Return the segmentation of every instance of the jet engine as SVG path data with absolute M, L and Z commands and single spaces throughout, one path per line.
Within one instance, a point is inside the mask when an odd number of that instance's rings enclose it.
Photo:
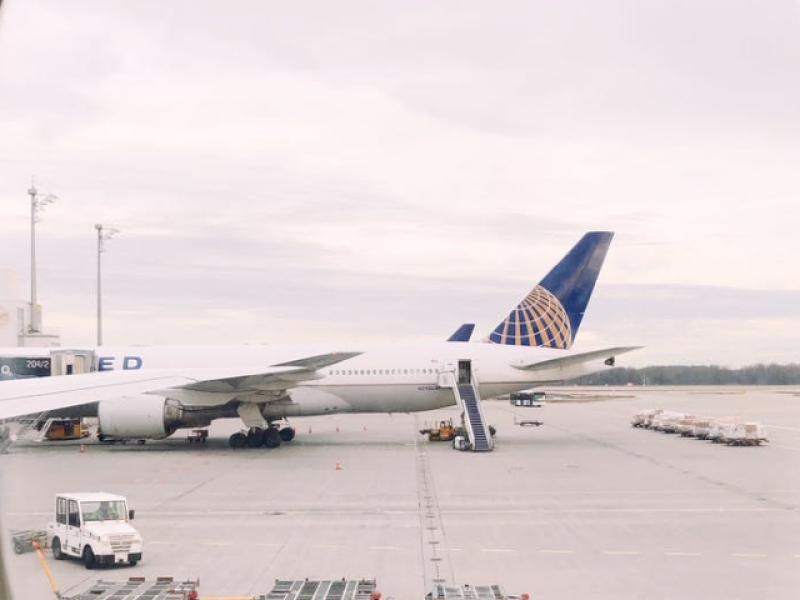
M 161 396 L 144 394 L 123 397 L 115 400 L 101 401 L 98 407 L 98 436 L 101 440 L 105 438 L 122 439 L 163 439 L 174 433 L 183 419 L 184 408 L 176 401 L 168 399 Z

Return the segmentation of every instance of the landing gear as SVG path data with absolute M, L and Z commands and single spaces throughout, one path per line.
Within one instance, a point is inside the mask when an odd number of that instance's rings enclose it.
M 230 436 L 229 441 L 230 448 L 240 448 L 247 447 L 256 448 L 260 447 L 275 448 L 279 447 L 284 442 L 290 442 L 295 438 L 296 430 L 292 427 L 288 427 L 279 428 L 275 425 L 270 424 L 267 428 L 253 427 L 246 431 L 237 432 Z
M 251 428 L 248 432 L 246 437 L 247 441 L 247 446 L 252 448 L 256 448 L 261 447 L 265 445 L 265 435 L 268 430 L 257 428 Z
M 268 448 L 276 448 L 280 446 L 282 441 L 282 436 L 278 429 L 270 426 L 269 428 L 264 431 L 264 445 Z
M 235 448 L 242 448 L 247 446 L 247 435 L 241 432 L 237 432 L 230 436 L 229 441 L 230 447 Z

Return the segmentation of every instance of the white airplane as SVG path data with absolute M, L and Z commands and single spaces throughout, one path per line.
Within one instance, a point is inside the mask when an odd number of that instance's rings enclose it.
M 164 439 L 180 428 L 202 427 L 219 418 L 241 418 L 248 431 L 231 435 L 230 446 L 277 446 L 294 438 L 294 428 L 276 426 L 287 418 L 345 413 L 387 413 L 424 411 L 462 404 L 465 424 L 473 450 L 491 450 L 491 440 L 478 400 L 593 373 L 614 366 L 615 356 L 639 347 L 619 347 L 581 353 L 569 351 L 582 319 L 613 234 L 605 232 L 589 232 L 483 342 L 427 342 L 364 347 L 356 351 L 331 352 L 329 348 L 250 346 L 224 347 L 100 347 L 93 351 L 55 351 L 51 359 L 78 358 L 89 362 L 93 372 L 4 382 L 0 386 L 0 420 L 38 413 L 81 410 L 98 418 L 100 439 Z M 17 348 L 0 355 L 21 351 Z

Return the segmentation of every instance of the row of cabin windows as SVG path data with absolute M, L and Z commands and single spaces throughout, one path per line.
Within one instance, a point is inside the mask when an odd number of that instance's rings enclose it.
M 420 374 L 433 374 L 437 371 L 433 369 L 421 369 L 387 369 L 345 370 L 330 370 L 328 374 L 331 375 L 397 375 Z

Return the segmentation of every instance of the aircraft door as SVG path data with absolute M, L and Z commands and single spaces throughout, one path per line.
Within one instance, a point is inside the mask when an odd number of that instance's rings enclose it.
M 81 520 L 78 501 L 70 499 L 68 502 L 68 507 L 66 528 L 65 545 L 68 546 L 78 552 L 80 551 L 81 535 Z
M 471 360 L 458 360 L 458 385 L 466 384 L 470 384 L 472 381 L 472 369 Z
M 454 386 L 456 370 L 456 363 L 450 360 L 445 360 L 439 370 L 438 375 L 438 386 L 444 388 L 451 388 Z

